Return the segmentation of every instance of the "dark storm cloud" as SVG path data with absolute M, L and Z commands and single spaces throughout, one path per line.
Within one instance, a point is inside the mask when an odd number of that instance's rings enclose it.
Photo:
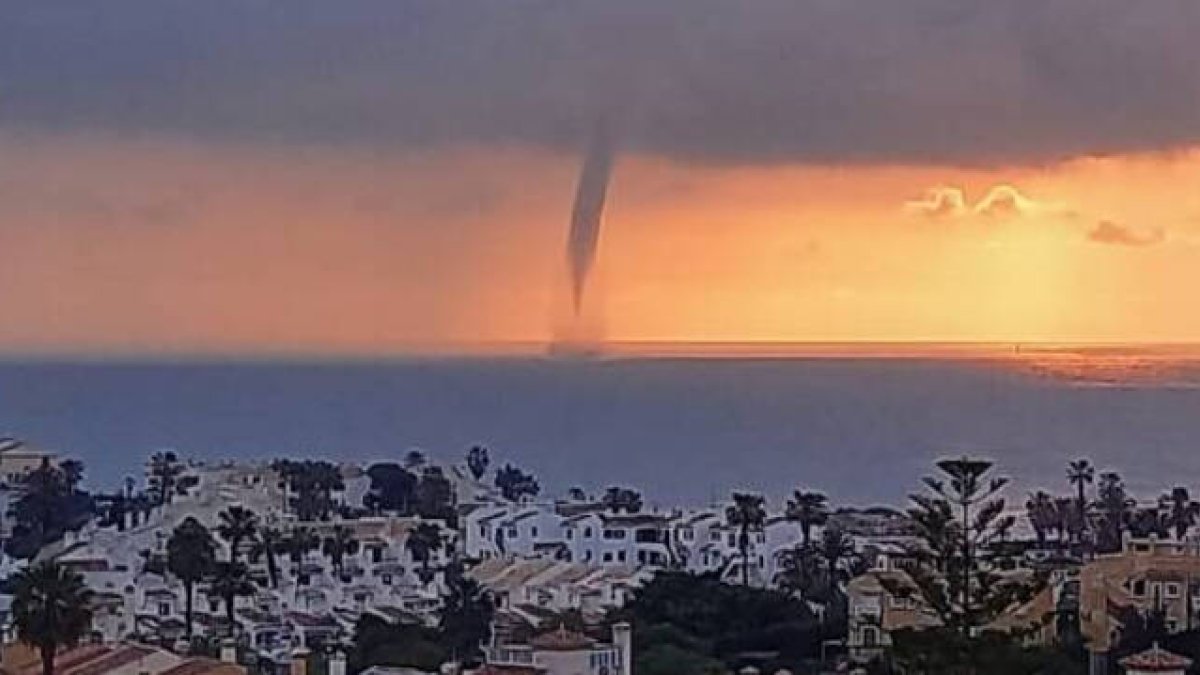
M 716 162 L 863 161 L 995 163 L 1044 161 L 1070 155 L 1173 147 L 1200 139 L 1200 3 L 1190 0 L 1130 3 L 1125 0 L 897 0 L 886 2 L 834 0 L 577 0 L 358 0 L 226 1 L 126 0 L 121 2 L 16 0 L 6 3 L 0 18 L 0 126 L 155 133 L 254 141 L 347 141 L 409 147 L 455 143 L 525 143 L 578 151 L 599 108 L 612 115 L 625 148 L 677 158 Z

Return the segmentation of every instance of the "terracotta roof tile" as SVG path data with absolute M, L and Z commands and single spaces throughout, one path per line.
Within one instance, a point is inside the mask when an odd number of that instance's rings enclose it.
M 545 651 L 578 651 L 588 649 L 595 644 L 594 640 L 584 635 L 571 631 L 560 625 L 556 630 L 536 636 L 529 642 L 535 649 Z
M 1161 649 L 1156 642 L 1149 650 L 1127 657 L 1120 662 L 1125 668 L 1149 672 L 1171 672 L 1185 670 L 1191 666 L 1192 660 Z

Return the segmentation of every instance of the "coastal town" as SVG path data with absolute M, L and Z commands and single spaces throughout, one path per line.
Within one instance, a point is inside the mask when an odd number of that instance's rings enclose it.
M 1079 459 L 1065 468 L 1061 496 L 1039 491 L 1011 503 L 1000 500 L 1006 482 L 987 461 L 963 458 L 941 461 L 909 507 L 837 508 L 816 490 L 800 489 L 782 505 L 745 491 L 706 507 L 651 508 L 635 488 L 615 486 L 594 495 L 578 487 L 548 496 L 533 475 L 510 463 L 494 466 L 486 448 L 473 446 L 457 463 L 437 464 L 418 451 L 365 466 L 310 460 L 204 463 L 163 451 L 149 456 L 144 473 L 111 492 L 82 490 L 83 464 L 14 438 L 0 440 L 4 509 L 3 670 L 14 675 L 50 671 L 62 675 L 243 673 L 322 675 L 478 672 L 490 675 L 653 675 L 677 673 L 902 673 L 906 657 L 931 658 L 929 642 L 979 653 L 991 662 L 1045 660 L 1063 673 L 1186 672 L 1200 636 L 1200 506 L 1182 486 L 1144 503 L 1127 494 L 1119 476 Z M 63 616 L 38 616 L 37 598 L 59 593 Z

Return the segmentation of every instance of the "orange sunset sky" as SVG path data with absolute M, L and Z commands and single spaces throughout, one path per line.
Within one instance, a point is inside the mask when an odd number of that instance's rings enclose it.
M 666 53 L 651 28 L 644 35 L 647 62 L 661 65 L 603 106 L 624 125 L 583 319 L 587 332 L 612 340 L 727 341 L 1200 341 L 1200 120 L 1192 94 L 1200 90 L 1186 30 L 1197 18 L 1184 4 L 1146 19 L 1105 4 L 1113 19 L 1073 1 L 1025 26 L 1015 3 L 959 12 L 946 3 L 916 2 L 924 11 L 864 25 L 839 4 L 813 3 L 814 19 L 772 2 L 762 16 L 689 24 Z M 0 174 L 0 353 L 287 352 L 385 353 L 552 340 L 570 331 L 564 246 L 592 105 L 576 86 L 555 88 L 576 76 L 609 85 L 622 64 L 584 56 L 539 59 L 537 38 L 560 45 L 554 30 L 524 36 L 529 17 L 588 29 L 661 20 L 620 1 L 610 15 L 542 17 L 530 2 L 488 18 L 495 34 L 425 3 L 395 3 L 414 14 L 386 17 L 399 29 L 417 21 L 410 53 L 371 32 L 381 6 L 348 10 L 345 26 L 298 16 L 325 32 L 286 32 L 290 17 L 189 17 L 139 2 L 146 24 L 126 35 L 118 16 L 100 22 L 86 45 L 21 63 L 0 63 Z M 40 30 L 84 30 L 97 16 L 29 9 L 0 38 L 32 45 Z M 931 24 L 978 46 L 955 64 L 927 52 L 920 36 Z M 823 28 L 867 32 L 859 46 L 792 51 Z M 1107 70 L 1108 86 L 1091 86 L 1095 53 L 1124 66 Z M 421 46 L 459 28 L 467 33 L 455 48 Z M 772 87 L 754 88 L 763 67 L 787 69 Z M 165 39 L 191 23 L 200 35 L 177 44 Z M 305 51 L 306 39 L 344 46 L 344 51 Z M 765 40 L 763 61 L 740 59 Z M 995 22 L 1023 41 L 993 38 Z M 495 59 L 497 72 L 462 82 Z M 1175 94 L 1146 90 L 1149 75 Z M 686 77 L 670 68 L 685 53 Z M 1079 45 L 1054 39 L 1060 29 Z
M 2 216 L 4 345 L 14 350 L 148 348 L 376 351 L 448 342 L 547 341 L 566 318 L 564 240 L 578 158 L 517 148 L 465 148 L 401 157 L 323 147 L 248 149 L 232 146 L 103 138 L 9 139 L 0 143 L 5 159 Z M 1200 172 L 1200 151 L 1075 159 L 1046 166 L 985 169 L 897 166 L 792 166 L 705 168 L 640 156 L 622 156 L 611 186 L 595 279 L 585 304 L 592 321 L 599 312 L 607 338 L 625 340 L 830 340 L 1175 341 L 1200 339 L 1195 293 L 1200 274 L 1200 192 L 1191 188 Z

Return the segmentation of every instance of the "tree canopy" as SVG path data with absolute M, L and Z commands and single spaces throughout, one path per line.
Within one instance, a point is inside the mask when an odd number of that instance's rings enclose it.
M 91 495 L 76 488 L 83 474 L 83 464 L 74 460 L 66 460 L 67 470 L 44 459 L 39 467 L 30 472 L 23 480 L 21 497 L 10 505 L 9 515 L 15 522 L 11 536 L 4 547 L 8 554 L 19 559 L 30 559 L 45 545 L 61 539 L 66 532 L 80 528 L 90 519 L 96 507 Z
M 513 502 L 519 502 L 525 499 L 536 497 L 540 492 L 540 486 L 534 476 L 510 464 L 506 465 L 495 473 L 495 486 L 500 489 L 502 496 L 506 499 Z
M 820 624 L 805 603 L 779 591 L 731 585 L 721 582 L 716 575 L 663 571 L 637 591 L 632 601 L 609 617 L 611 621 L 628 620 L 634 627 L 635 657 L 634 670 L 639 673 L 652 672 L 666 675 L 714 672 L 722 665 L 726 669 L 738 667 L 747 654 L 769 654 L 767 673 L 780 667 L 794 669 L 801 660 L 815 656 L 822 636 Z

